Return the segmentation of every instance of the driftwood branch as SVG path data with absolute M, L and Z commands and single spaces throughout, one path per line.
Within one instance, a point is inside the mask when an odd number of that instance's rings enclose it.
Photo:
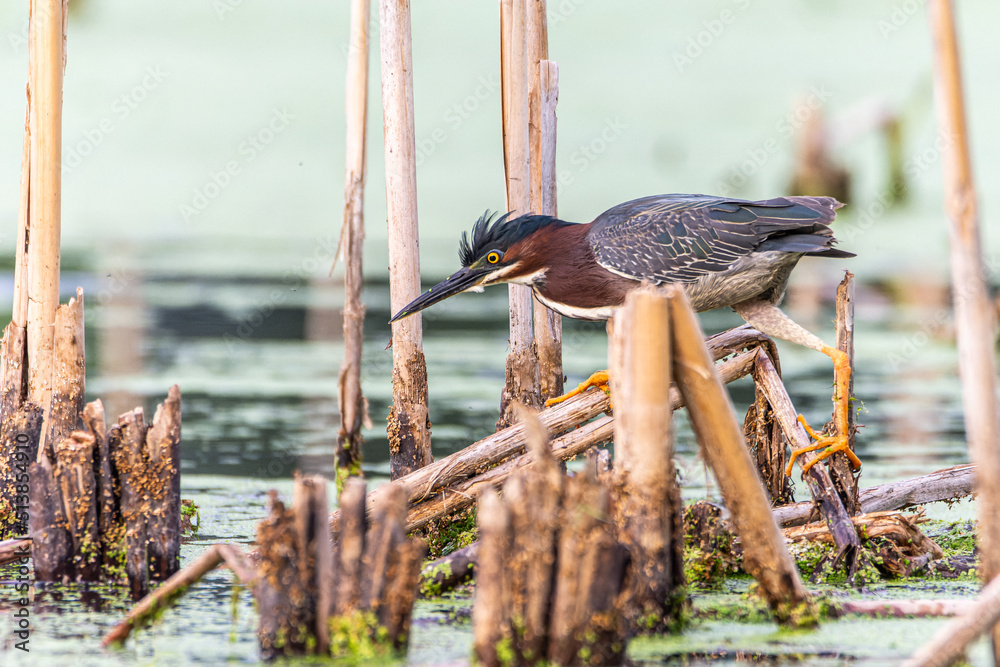
M 796 618 L 795 609 L 808 605 L 810 600 L 770 511 L 770 503 L 758 479 L 730 400 L 718 378 L 711 372 L 712 362 L 704 343 L 700 325 L 682 289 L 671 287 L 670 311 L 674 377 L 689 406 L 689 415 L 703 455 L 715 474 L 733 521 L 734 528 L 744 546 L 743 567 L 760 583 L 760 589 L 777 621 L 784 624 L 807 623 L 806 618 Z M 758 350 L 756 359 L 767 358 L 763 350 Z
M 805 476 L 808 487 L 834 538 L 837 548 L 836 563 L 846 560 L 847 570 L 852 575 L 857 568 L 857 559 L 861 553 L 860 541 L 827 470 L 824 466 L 813 465 Z M 756 359 L 756 376 L 758 384 L 774 411 L 775 418 L 794 447 L 801 448 L 809 445 L 809 439 L 797 418 L 797 414 L 772 362 L 764 350 L 758 349 Z M 813 451 L 801 456 L 806 461 L 812 460 L 816 455 Z
M 159 611 L 170 605 L 192 585 L 223 562 L 224 556 L 222 549 L 225 545 L 213 545 L 189 565 L 174 574 L 153 592 L 147 595 L 134 606 L 125 619 L 109 632 L 102 641 L 102 646 L 124 642 L 135 627 L 142 627 L 149 623 Z
M 952 500 L 971 495 L 974 489 L 976 465 L 972 464 L 963 464 L 915 478 L 882 484 L 862 490 L 859 495 L 862 513 L 903 509 L 913 506 L 934 502 Z M 815 514 L 815 505 L 810 500 L 772 509 L 772 511 L 781 526 L 801 525 L 811 520 Z
M 853 400 L 854 376 L 854 275 L 845 271 L 845 276 L 837 290 L 837 311 L 836 348 L 847 354 L 851 373 L 848 385 L 848 394 Z M 847 514 L 853 516 L 859 512 L 858 488 L 857 476 L 846 454 L 841 452 L 835 454 L 830 462 L 830 474 L 839 493 Z M 849 449 L 853 452 L 855 448 L 855 437 L 856 433 L 855 418 L 856 413 L 853 403 L 849 403 L 847 433 Z M 835 418 L 831 427 L 836 430 Z
M 13 562 L 20 559 L 30 557 L 30 552 L 32 539 L 15 539 L 0 540 L 0 566 Z

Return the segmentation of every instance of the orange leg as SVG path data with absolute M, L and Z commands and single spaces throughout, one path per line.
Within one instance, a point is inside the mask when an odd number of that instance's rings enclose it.
M 861 467 L 861 461 L 848 447 L 849 389 L 851 371 L 847 355 L 842 351 L 825 346 L 821 352 L 831 357 L 834 363 L 835 376 L 834 413 L 834 434 L 830 435 L 817 432 L 811 428 L 802 415 L 799 415 L 798 420 L 815 441 L 809 446 L 793 450 L 785 473 L 791 477 L 793 465 L 797 457 L 806 452 L 819 451 L 818 455 L 812 460 L 802 465 L 803 474 L 807 472 L 813 465 L 837 452 L 844 452 L 848 457 L 855 471 Z
M 594 372 L 587 380 L 581 383 L 574 389 L 564 395 L 547 400 L 544 407 L 549 407 L 562 402 L 572 397 L 582 393 L 592 387 L 599 388 L 610 395 L 609 374 L 607 370 Z

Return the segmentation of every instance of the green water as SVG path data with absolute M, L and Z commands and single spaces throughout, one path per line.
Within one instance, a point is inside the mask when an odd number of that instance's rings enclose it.
M 344 74 L 348 3 L 297 2 L 73 0 L 65 84 L 63 226 L 63 293 L 82 285 L 87 295 L 88 397 L 102 397 L 111 415 L 141 404 L 150 411 L 175 381 L 184 391 L 183 494 L 201 505 L 202 536 L 182 549 L 186 561 L 214 541 L 252 542 L 268 488 L 288 491 L 294 469 L 331 475 L 338 372 L 342 355 L 340 273 L 328 277 L 342 215 Z M 791 130 L 819 106 L 831 123 L 836 157 L 853 172 L 855 198 L 838 219 L 837 236 L 858 259 L 804 261 L 794 275 L 786 309 L 795 319 L 829 340 L 834 287 L 847 267 L 858 276 L 856 394 L 866 405 L 859 445 L 865 485 L 916 475 L 967 460 L 947 289 L 947 239 L 942 213 L 940 142 L 934 125 L 928 26 L 920 3 L 877 2 L 842 5 L 724 0 L 681 6 L 587 0 L 550 0 L 550 56 L 560 64 L 559 139 L 560 215 L 585 222 L 613 204 L 657 192 L 703 192 L 765 198 L 785 191 L 795 148 Z M 496 4 L 424 2 L 413 7 L 415 97 L 422 268 L 427 285 L 456 268 L 457 238 L 487 208 L 502 208 Z M 40 595 L 33 613 L 30 656 L 13 649 L 10 586 L 0 593 L 0 662 L 7 664 L 160 664 L 257 662 L 255 611 L 245 592 L 233 608 L 228 575 L 220 571 L 199 584 L 162 622 L 119 651 L 101 651 L 98 639 L 127 609 L 123 600 L 104 591 L 100 605 L 77 589 Z M 443 302 L 424 315 L 435 457 L 444 455 L 493 431 L 506 351 L 505 289 Z M 635 659 L 657 663 L 676 653 L 745 648 L 763 653 L 802 649 L 805 664 L 894 664 L 942 621 L 839 621 L 806 638 L 788 639 L 770 626 L 707 622 L 678 639 L 634 643 Z M 375 427 L 366 434 L 365 473 L 378 480 L 388 474 L 384 420 L 390 395 L 389 315 L 378 48 L 373 47 L 367 202 L 365 390 Z M 1000 203 L 1000 135 L 993 129 L 1000 102 L 995 82 L 997 5 L 980 1 L 961 4 L 960 22 L 974 157 L 991 281 L 1000 240 L 990 224 Z M 0 241 L 8 269 L 0 275 L 0 299 L 11 293 L 27 51 L 22 35 L 27 2 L 0 5 Z M 420 603 L 408 661 L 419 665 L 465 660 L 472 642 L 469 627 L 448 621 L 449 603 Z M 783 370 L 795 404 L 815 424 L 829 415 L 831 371 L 824 356 L 781 344 Z M 911 199 L 902 207 L 883 212 L 888 180 L 883 139 L 869 121 L 881 108 L 901 116 Z M 571 383 L 606 363 L 603 326 L 566 321 L 564 359 Z M 678 428 L 678 463 L 689 498 L 714 495 L 683 417 Z M 701 319 L 710 332 L 740 323 L 733 313 L 713 312 Z M 739 410 L 751 399 L 746 380 L 732 389 Z M 971 504 L 931 514 L 972 516 Z

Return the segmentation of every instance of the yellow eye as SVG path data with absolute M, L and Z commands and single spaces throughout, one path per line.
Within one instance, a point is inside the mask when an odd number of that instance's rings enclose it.
M 488 254 L 486 258 L 490 264 L 495 264 L 499 262 L 501 258 L 500 252 L 493 251 Z

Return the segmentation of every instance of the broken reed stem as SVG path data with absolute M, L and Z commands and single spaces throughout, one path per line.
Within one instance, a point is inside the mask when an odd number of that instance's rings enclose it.
M 411 35 L 409 3 L 392 0 L 380 0 L 381 60 L 385 157 L 385 168 L 390 274 L 390 299 L 393 312 L 397 312 L 420 294 L 419 245 L 418 235 Z M 395 479 L 429 464 L 432 460 L 427 399 L 426 363 L 422 349 L 422 319 L 417 315 L 392 323 L 393 374 L 393 403 L 388 419 L 388 434 L 390 453 L 390 477 Z
M 517 632 L 513 638 L 515 654 L 523 656 L 540 656 L 545 654 L 549 635 L 548 621 L 555 587 L 556 552 L 560 523 L 560 503 L 565 475 L 551 454 L 548 435 L 532 409 L 517 405 L 518 418 L 526 427 L 529 451 L 534 465 L 513 477 L 503 486 L 504 502 L 510 513 L 511 533 L 511 549 L 507 554 L 506 575 L 510 584 L 507 588 L 510 617 L 520 620 L 524 632 Z
M 726 506 L 732 514 L 734 528 L 744 546 L 744 569 L 758 580 L 763 594 L 779 623 L 815 624 L 815 614 L 805 612 L 811 602 L 770 511 L 770 504 L 757 476 L 729 398 L 715 374 L 699 323 L 682 289 L 672 286 L 670 308 L 675 379 L 688 406 L 688 413 L 704 457 L 711 467 L 720 486 Z
M 683 605 L 683 597 L 677 595 L 677 589 L 683 585 L 683 535 L 680 528 L 682 505 L 673 462 L 674 446 L 671 409 L 663 409 L 670 401 L 672 359 L 670 304 L 665 290 L 645 286 L 629 294 L 622 309 L 615 314 L 611 347 L 618 348 L 610 354 L 609 361 L 618 364 L 611 374 L 616 412 L 614 425 L 616 450 L 620 447 L 625 451 L 617 458 L 616 475 L 622 486 L 618 510 L 622 524 L 621 539 L 627 546 L 633 562 L 628 609 L 633 618 L 656 619 L 655 624 L 645 624 L 644 631 L 669 628 L 675 625 Z
M 222 548 L 231 546 L 215 544 L 211 546 L 187 566 L 173 575 L 155 590 L 147 595 L 134 606 L 125 619 L 108 632 L 102 641 L 102 648 L 114 643 L 123 643 L 135 627 L 143 627 L 153 620 L 164 608 L 169 607 L 176 598 L 184 593 L 186 589 L 222 563 L 224 558 Z
M 477 520 L 481 545 L 477 568 L 478 578 L 472 614 L 475 640 L 474 651 L 478 663 L 488 667 L 498 667 L 502 664 L 497 654 L 497 645 L 505 638 L 505 631 L 510 623 L 505 613 L 508 607 L 504 604 L 505 578 L 506 574 L 505 555 L 509 553 L 511 544 L 509 512 L 494 490 L 486 489 L 481 492 L 478 502 Z
M 365 510 L 365 494 L 366 484 L 363 478 L 355 477 L 346 480 L 343 490 L 338 499 L 340 516 L 339 520 L 332 528 L 335 552 L 334 557 L 335 569 L 338 574 L 334 595 L 333 616 L 342 616 L 358 608 L 360 597 L 360 585 L 362 577 L 362 555 L 365 550 L 365 544 L 368 525 Z
M 839 285 L 837 291 L 836 348 L 847 354 L 851 371 L 848 387 L 848 394 L 850 398 L 848 413 L 848 445 L 851 451 L 855 450 L 856 431 L 855 424 L 857 411 L 853 402 L 854 389 L 854 275 L 845 270 L 845 276 Z M 860 511 L 858 497 L 858 486 L 857 477 L 846 455 L 840 451 L 832 457 L 830 464 L 830 474 L 837 488 L 846 512 L 851 517 Z M 831 422 L 832 428 L 836 429 L 836 418 Z
M 556 175 L 555 168 L 556 122 L 555 109 L 558 96 L 558 69 L 556 63 L 548 60 L 547 20 L 545 12 L 546 4 L 544 0 L 527 0 L 527 58 L 529 89 L 529 145 L 531 177 L 529 211 L 552 216 L 556 216 Z M 534 334 L 539 366 L 540 395 L 543 402 L 563 394 L 562 345 L 562 317 L 536 300 L 533 302 Z
M 35 580 L 67 583 L 74 578 L 72 538 L 55 472 L 55 466 L 48 455 L 42 455 L 29 468 L 30 487 L 29 492 L 29 532 L 32 537 L 32 558 Z
M 147 477 L 147 463 L 143 451 L 147 428 L 145 424 L 143 409 L 137 408 L 120 416 L 117 425 L 113 427 L 109 435 L 109 446 L 116 475 L 120 481 L 121 492 L 119 505 L 125 526 L 125 540 L 126 552 L 125 567 L 133 599 L 139 599 L 148 592 L 148 555 L 147 548 L 148 528 L 147 524 L 150 508 L 145 484 Z
M 786 474 L 786 464 L 788 440 L 774 417 L 774 413 L 756 377 L 754 377 L 754 400 L 748 409 L 744 424 L 744 433 L 750 450 L 756 454 L 756 463 L 759 474 L 773 506 L 786 504 L 793 499 L 792 481 Z M 768 351 L 777 359 L 776 349 L 768 345 Z
M 76 431 L 54 443 L 56 462 L 56 480 L 68 525 L 72 545 L 74 578 L 83 581 L 98 581 L 100 577 L 100 537 L 98 531 L 96 481 L 93 470 L 95 440 L 92 434 Z
M 63 76 L 65 61 L 65 22 L 66 0 L 34 0 L 31 5 L 29 44 L 30 48 L 30 129 L 31 141 L 28 204 L 28 263 L 27 350 L 29 379 L 28 397 L 44 409 L 46 423 L 49 415 L 52 389 L 54 325 L 59 296 L 61 205 L 61 159 Z M 46 444 L 47 429 L 43 429 L 39 457 L 51 451 L 51 444 Z
M 167 398 L 155 411 L 152 424 L 146 433 L 146 453 L 148 460 L 147 492 L 150 497 L 151 509 L 148 519 L 148 559 L 151 577 L 156 581 L 165 580 L 179 569 L 180 559 L 181 520 L 180 509 L 181 505 L 180 486 L 181 398 L 179 386 L 175 384 L 170 387 Z
M 364 192 L 366 173 L 366 127 L 369 49 L 368 40 L 369 0 L 351 0 L 351 27 L 348 57 L 345 101 L 346 111 L 346 140 L 345 205 L 341 235 L 345 258 L 345 300 L 343 309 L 344 361 L 340 374 L 338 395 L 341 424 L 335 451 L 338 487 L 342 487 L 343 479 L 361 472 L 363 438 L 361 434 L 362 425 L 370 424 L 361 385 L 361 372 L 365 307 L 363 301 Z
M 834 538 L 837 548 L 836 564 L 846 560 L 846 569 L 850 576 L 856 571 L 861 551 L 860 541 L 826 467 L 821 465 L 813 465 L 804 478 L 811 494 Z M 766 352 L 762 348 L 757 350 L 755 374 L 757 385 L 764 393 L 774 412 L 775 418 L 794 449 L 809 446 L 810 441 L 802 426 L 797 419 L 797 414 L 778 373 Z M 817 456 L 816 452 L 808 452 L 799 457 L 801 462 L 809 461 Z
M 501 74 L 503 137 L 506 187 L 506 209 L 518 215 L 528 214 L 531 206 L 531 177 L 529 147 L 529 90 L 528 33 L 526 0 L 500 0 L 501 41 Z M 501 397 L 500 417 L 495 428 L 500 430 L 517 422 L 511 403 L 517 402 L 537 409 L 541 408 L 540 379 L 537 350 L 534 344 L 532 322 L 533 308 L 531 287 L 509 283 L 510 351 L 506 361 L 505 386 Z
M 83 427 L 81 419 L 85 404 L 85 354 L 83 289 L 78 287 L 75 296 L 68 303 L 57 307 L 55 316 L 52 361 L 51 405 L 46 429 L 47 435 L 45 441 L 54 446 L 71 433 Z
M 21 174 L 19 197 L 17 237 L 15 251 L 14 292 L 11 324 L 20 329 L 22 337 L 19 359 L 25 356 L 23 333 L 27 324 L 28 310 L 28 239 L 31 160 L 31 119 L 32 115 L 31 88 L 31 73 L 26 88 L 26 103 L 25 122 L 23 134 Z M 29 44 L 29 63 L 31 63 L 33 48 Z M 4 361 L 10 358 L 5 350 Z
M 928 5 L 934 39 L 935 69 L 935 95 L 941 135 L 950 138 L 943 150 L 943 161 L 947 211 L 949 222 L 953 299 L 966 434 L 972 460 L 979 465 L 978 486 L 979 543 L 982 562 L 981 573 L 985 581 L 994 581 L 1000 573 L 1000 453 L 996 439 L 1000 429 L 1000 407 L 997 400 L 997 368 L 993 348 L 996 334 L 995 309 L 989 297 L 980 238 L 976 193 L 973 178 L 965 113 L 958 40 L 951 0 L 934 0 Z M 994 660 L 1000 664 L 1000 624 L 992 632 Z

